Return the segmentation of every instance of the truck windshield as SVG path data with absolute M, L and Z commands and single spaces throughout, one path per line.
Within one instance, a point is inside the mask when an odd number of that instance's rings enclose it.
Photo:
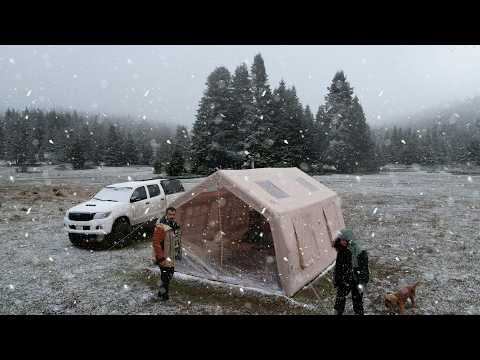
M 106 187 L 97 193 L 94 197 L 94 199 L 104 201 L 125 202 L 129 202 L 130 196 L 132 192 L 132 188 L 128 187 Z

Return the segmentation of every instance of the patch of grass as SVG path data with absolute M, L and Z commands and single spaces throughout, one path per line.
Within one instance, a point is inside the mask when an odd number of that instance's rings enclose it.
M 223 311 L 235 313 L 256 314 L 315 314 L 316 312 L 309 309 L 294 305 L 290 303 L 284 298 L 273 295 L 258 294 L 247 290 L 242 294 L 237 287 L 228 288 L 228 285 L 222 286 L 216 286 L 204 283 L 199 283 L 194 280 L 185 280 L 174 277 L 170 286 L 171 299 L 174 301 L 180 301 L 184 302 L 189 301 L 197 306 L 202 305 L 207 307 L 216 306 L 220 306 Z M 140 282 L 144 284 L 153 291 L 157 291 L 160 274 L 148 270 L 138 271 L 127 274 L 128 279 L 135 282 Z
M 333 270 L 331 270 L 322 276 L 323 277 L 318 278 L 297 293 L 294 298 L 297 301 L 307 303 L 315 303 L 319 301 L 324 301 L 335 297 L 336 291 L 331 280 Z

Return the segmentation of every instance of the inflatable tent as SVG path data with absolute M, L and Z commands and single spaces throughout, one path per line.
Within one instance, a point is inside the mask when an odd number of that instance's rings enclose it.
M 202 182 L 176 199 L 171 205 L 177 208 L 177 220 L 182 226 L 182 236 L 184 248 L 197 257 L 207 268 L 216 270 L 206 272 L 203 276 L 218 279 L 236 278 L 238 284 L 248 286 L 252 281 L 281 291 L 288 296 L 292 296 L 327 269 L 334 263 L 336 254 L 331 245 L 336 233 L 344 227 L 340 201 L 337 194 L 297 168 L 260 168 L 244 170 L 220 170 L 209 176 Z M 249 236 L 253 231 L 255 236 Z

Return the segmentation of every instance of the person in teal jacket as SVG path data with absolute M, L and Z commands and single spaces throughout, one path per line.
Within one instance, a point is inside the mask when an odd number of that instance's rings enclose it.
M 333 246 L 337 250 L 337 255 L 335 267 L 333 275 L 333 283 L 337 291 L 334 308 L 337 315 L 341 315 L 344 313 L 347 295 L 351 292 L 352 296 L 353 308 L 355 314 L 360 315 L 364 315 L 363 300 L 363 291 L 369 280 L 368 259 L 368 253 L 364 250 L 362 251 L 356 241 L 354 241 L 353 233 L 351 229 L 342 229 L 335 239 Z

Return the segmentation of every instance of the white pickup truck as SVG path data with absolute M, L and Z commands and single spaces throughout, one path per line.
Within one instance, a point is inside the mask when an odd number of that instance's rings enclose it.
M 75 245 L 90 243 L 110 247 L 115 245 L 129 234 L 134 226 L 151 224 L 155 220 L 163 216 L 168 206 L 181 193 L 185 191 L 179 179 L 149 179 L 151 180 L 134 181 L 110 185 L 102 189 L 91 199 L 69 209 L 64 218 L 64 227 L 68 234 L 70 241 Z

